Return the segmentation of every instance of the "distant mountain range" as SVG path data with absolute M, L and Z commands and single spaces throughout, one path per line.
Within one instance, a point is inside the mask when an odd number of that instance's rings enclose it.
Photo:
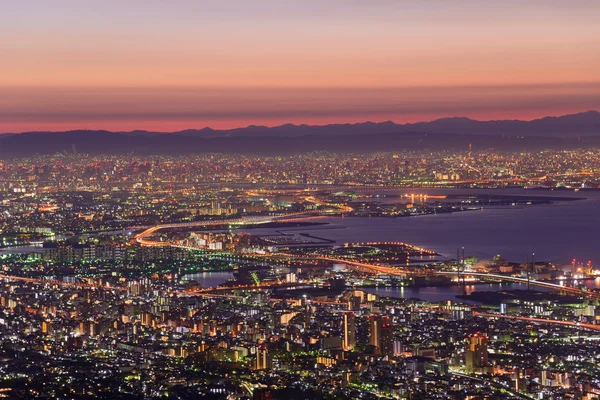
M 89 130 L 78 130 L 62 132 L 30 132 L 0 135 L 0 157 L 5 158 L 29 156 L 36 154 L 51 154 L 61 152 L 76 152 L 92 154 L 114 154 L 125 153 L 148 154 L 187 154 L 209 152 L 276 154 L 321 150 L 358 152 L 411 149 L 446 149 L 465 148 L 469 143 L 475 148 L 515 149 L 566 148 L 600 145 L 600 111 L 588 111 L 582 113 L 553 117 L 547 117 L 531 121 L 509 120 L 479 121 L 461 117 L 439 119 L 434 121 L 408 124 L 397 124 L 391 121 L 378 123 L 338 124 L 319 126 L 287 124 L 275 127 L 255 126 L 225 130 L 203 129 L 192 129 L 174 132 L 153 132 L 145 131 L 117 132 Z

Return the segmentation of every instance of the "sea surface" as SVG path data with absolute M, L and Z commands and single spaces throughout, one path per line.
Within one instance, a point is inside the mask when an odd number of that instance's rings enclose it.
M 186 280 L 195 281 L 203 288 L 216 287 L 234 278 L 234 274 L 232 272 L 222 271 L 216 271 L 214 272 L 205 272 L 189 274 L 184 275 L 182 278 Z
M 570 264 L 573 259 L 600 264 L 600 191 L 551 191 L 516 189 L 480 190 L 460 190 L 432 189 L 411 192 L 433 194 L 485 194 L 585 198 L 577 201 L 559 201 L 551 204 L 516 206 L 493 206 L 474 211 L 467 211 L 444 214 L 392 218 L 380 217 L 331 217 L 318 221 L 329 223 L 323 226 L 278 229 L 284 232 L 305 233 L 333 240 L 339 245 L 348 242 L 371 241 L 400 241 L 433 250 L 449 258 L 455 258 L 457 248 L 465 247 L 465 254 L 474 256 L 480 259 L 491 259 L 497 254 L 510 261 L 521 262 L 534 253 L 537 261 L 549 261 L 559 264 Z M 253 229 L 246 232 L 253 234 L 274 234 L 277 229 Z M 400 200 L 400 191 L 396 195 Z

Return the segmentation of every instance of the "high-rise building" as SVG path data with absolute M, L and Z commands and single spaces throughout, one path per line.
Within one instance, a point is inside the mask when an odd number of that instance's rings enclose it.
M 94 337 L 99 335 L 100 331 L 100 326 L 97 322 L 93 321 L 89 323 L 89 336 L 90 336 Z
M 394 355 L 394 346 L 393 327 L 389 318 L 390 317 L 382 317 L 381 329 L 380 350 L 380 354 L 383 356 L 387 356 L 389 357 Z
M 89 334 L 89 323 L 85 321 L 81 321 L 79 325 L 79 334 L 83 336 Z
M 379 316 L 373 316 L 368 320 L 370 320 L 369 343 L 370 344 L 376 347 L 379 347 L 381 334 L 381 329 L 380 320 Z
M 465 354 L 465 363 L 468 371 L 477 371 L 488 366 L 488 339 L 486 335 L 479 333 L 469 336 L 467 347 Z
M 347 350 L 351 350 L 355 347 L 356 341 L 356 318 L 354 314 L 350 312 L 346 312 L 348 313 L 344 313 L 343 320 L 343 349 L 347 351 Z
M 270 362 L 268 350 L 266 346 L 264 345 L 260 345 L 257 350 L 256 366 L 256 370 L 262 370 L 269 369 L 270 367 Z
M 348 302 L 349 310 L 352 311 L 360 311 L 361 305 L 361 298 L 358 296 L 351 296 Z
M 297 281 L 297 277 L 295 273 L 289 273 L 285 275 L 286 283 L 296 283 Z
M 153 315 L 150 313 L 144 312 L 146 313 L 142 313 L 141 321 L 142 325 L 148 326 L 152 326 L 153 324 Z
M 383 316 L 375 316 L 370 318 L 370 332 L 369 343 L 377 348 L 379 353 L 383 356 L 392 356 L 394 351 L 393 342 L 393 329 L 389 317 Z
M 144 285 L 138 284 L 134 284 L 130 287 L 131 295 L 135 297 L 143 296 L 145 292 L 145 288 Z
M 52 323 L 49 321 L 43 321 L 42 324 L 42 333 L 49 334 L 53 333 L 52 332 Z

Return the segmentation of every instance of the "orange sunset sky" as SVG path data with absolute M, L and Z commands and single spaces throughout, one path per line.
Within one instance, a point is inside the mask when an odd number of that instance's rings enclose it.
M 145 130 L 175 130 L 210 126 L 215 128 L 292 123 L 322 124 L 337 122 L 383 121 L 408 122 L 451 116 L 465 116 L 481 119 L 519 118 L 528 119 L 600 108 L 600 1 L 510 1 L 391 1 L 325 0 L 283 1 L 188 1 L 76 0 L 41 1 L 23 0 L 2 5 L 0 20 L 0 132 L 79 129 Z

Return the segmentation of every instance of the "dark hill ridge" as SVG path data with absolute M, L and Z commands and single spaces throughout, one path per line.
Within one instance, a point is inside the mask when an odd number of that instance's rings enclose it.
M 125 153 L 148 154 L 187 154 L 211 152 L 271 154 L 286 154 L 320 150 L 354 152 L 381 151 L 399 151 L 405 149 L 464 149 L 470 144 L 476 149 L 493 148 L 499 150 L 531 150 L 545 148 L 558 149 L 600 145 L 600 114 L 596 110 L 583 113 L 556 117 L 548 117 L 532 121 L 477 121 L 466 118 L 443 118 L 435 121 L 400 125 L 393 122 L 325 125 L 317 126 L 287 124 L 275 127 L 252 126 L 227 130 L 215 130 L 208 128 L 167 133 L 142 131 L 114 132 L 99 130 L 78 130 L 63 132 L 32 132 L 0 135 L 0 158 L 7 158 L 75 151 L 90 154 L 121 154 Z
M 397 132 L 447 133 L 531 136 L 553 136 L 564 137 L 600 135 L 600 112 L 592 110 L 585 112 L 555 117 L 546 117 L 530 121 L 512 120 L 502 120 L 480 121 L 464 117 L 441 118 L 433 121 L 403 124 L 397 124 L 391 121 L 377 123 L 371 122 L 352 124 L 334 124 L 318 126 L 286 124 L 274 127 L 258 126 L 252 125 L 245 128 L 238 128 L 226 130 L 217 130 L 206 128 L 198 130 L 190 129 L 173 133 L 177 135 L 206 137 L 251 135 L 264 136 L 287 136 L 330 135 L 334 136 L 371 134 Z M 137 134 L 156 135 L 161 133 L 157 132 L 133 131 Z
M 474 149 L 518 150 L 561 149 L 589 146 L 600 146 L 600 136 L 582 140 L 573 139 L 534 137 L 518 138 L 514 136 L 486 135 L 432 134 L 414 132 L 345 136 L 343 140 L 338 136 L 314 136 L 286 137 L 260 136 L 220 137 L 208 138 L 179 136 L 175 134 L 164 134 L 153 136 L 130 136 L 113 132 L 91 131 L 71 131 L 58 133 L 27 133 L 0 139 L 0 158 L 24 157 L 39 154 L 52 154 L 61 152 L 95 154 L 119 154 L 132 153 L 142 155 L 154 155 L 159 154 L 178 155 L 214 152 L 271 155 L 279 155 L 322 150 L 337 152 L 360 152 L 418 150 L 448 150 L 465 149 L 471 144 Z

